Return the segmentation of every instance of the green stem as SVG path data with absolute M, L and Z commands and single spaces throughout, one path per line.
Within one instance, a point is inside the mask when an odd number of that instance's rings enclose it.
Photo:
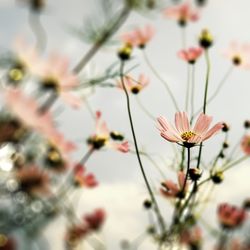
M 153 66 L 148 58 L 146 53 L 144 49 L 143 52 L 144 52 L 143 55 L 145 60 L 147 64 L 151 70 L 162 84 L 163 84 L 165 88 L 173 103 L 176 110 L 179 111 L 179 108 L 176 100 L 169 86 L 168 85 L 168 84 L 161 76 L 156 70 Z
M 124 67 L 124 63 L 122 60 L 120 70 L 120 75 L 121 81 L 126 98 L 128 115 L 132 134 L 136 151 L 137 158 L 139 163 L 140 169 L 144 180 L 149 194 L 154 205 L 153 207 L 155 211 L 158 221 L 159 224 L 161 228 L 162 234 L 164 236 L 166 232 L 166 230 L 165 223 L 161 214 L 160 211 L 159 207 L 155 198 L 152 190 L 150 186 L 145 172 L 142 163 L 140 156 L 139 150 L 138 148 L 136 136 L 134 128 L 132 116 L 131 112 L 129 95 L 125 85 L 123 75 Z
M 189 102 L 190 86 L 190 66 L 191 65 L 187 64 L 187 81 L 186 92 L 185 107 L 185 111 L 188 112 L 189 104 L 188 106 Z
M 190 147 L 188 147 L 187 150 L 188 154 L 187 155 L 187 169 L 185 178 L 184 183 L 182 189 L 182 193 L 185 192 L 185 189 L 187 181 L 189 175 L 190 163 Z
M 191 87 L 191 120 L 193 119 L 194 109 L 194 105 L 195 89 L 195 65 L 192 65 L 192 71 L 191 76 L 192 74 Z

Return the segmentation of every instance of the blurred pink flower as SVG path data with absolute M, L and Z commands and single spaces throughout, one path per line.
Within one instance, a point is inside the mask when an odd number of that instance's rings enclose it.
M 51 90 L 61 97 L 64 101 L 75 108 L 79 108 L 83 101 L 78 97 L 69 92 L 75 90 L 73 89 L 79 85 L 79 79 L 74 73 L 69 71 L 69 61 L 67 58 L 55 53 L 52 53 L 47 60 L 42 63 L 37 73 L 41 79 L 41 84 L 44 89 Z
M 86 187 L 92 188 L 98 185 L 98 183 L 94 175 L 90 173 L 91 174 L 86 174 L 86 170 L 84 166 L 79 164 L 77 164 L 74 168 L 74 181 L 77 186 Z
M 111 136 L 112 132 L 110 132 L 105 121 L 102 121 L 101 117 L 101 113 L 102 112 L 98 111 L 96 113 L 96 125 L 95 134 L 91 136 L 88 140 L 88 144 L 92 147 L 97 150 L 105 146 L 115 149 L 121 152 L 126 153 L 129 151 L 129 145 L 127 141 L 124 141 L 120 143 L 117 143 L 113 137 Z M 123 138 L 121 139 L 122 141 L 123 139 Z M 121 140 L 120 139 L 116 139 L 119 140 Z
M 178 22 L 181 26 L 185 26 L 189 21 L 197 21 L 199 18 L 199 13 L 198 9 L 193 8 L 190 1 L 188 0 L 183 3 L 177 6 L 170 7 L 165 10 L 164 12 L 165 16 L 171 19 L 178 21 Z
M 155 29 L 150 25 L 147 25 L 143 28 L 137 28 L 134 30 L 123 34 L 121 38 L 124 43 L 134 47 L 144 48 L 149 41 L 151 40 L 155 33 Z
M 250 44 L 240 44 L 236 42 L 231 42 L 227 50 L 224 51 L 223 54 L 227 59 L 231 60 L 234 65 L 245 69 L 250 69 Z
M 186 192 L 188 190 L 189 182 L 187 182 L 185 186 L 185 190 L 184 191 L 183 188 L 185 181 L 185 176 L 184 172 L 180 171 L 178 173 L 178 184 L 177 184 L 170 180 L 167 180 L 161 184 L 162 186 L 162 188 L 160 190 L 163 195 L 168 198 L 179 198 L 183 197 L 183 196 Z M 184 193 L 183 195 L 182 190 Z
M 30 97 L 26 96 L 20 89 L 15 88 L 9 88 L 4 90 L 5 91 L 4 95 L 6 104 L 7 106 L 16 117 L 26 126 L 37 131 L 46 137 L 53 131 L 54 131 L 54 123 L 52 117 L 52 116 L 49 112 L 43 113 L 39 113 L 39 105 L 35 100 Z
M 144 74 L 140 74 L 138 80 L 134 80 L 132 77 L 128 76 L 124 76 L 123 78 L 126 89 L 130 92 L 134 94 L 137 94 L 149 84 L 149 78 L 147 78 Z M 120 81 L 118 81 L 118 87 L 122 89 L 123 89 L 122 82 Z
M 247 214 L 245 210 L 241 208 L 227 204 L 228 203 L 223 203 L 218 207 L 217 216 L 218 214 L 218 219 L 222 227 L 228 229 L 234 229 L 242 225 L 245 220 L 247 216 Z
M 241 147 L 244 153 L 248 155 L 250 155 L 250 135 L 244 135 L 244 136 L 241 141 Z
M 160 131 L 163 138 L 171 142 L 182 142 L 184 146 L 188 146 L 189 147 L 195 144 L 200 143 L 208 139 L 220 130 L 224 126 L 221 122 L 216 124 L 210 129 L 208 129 L 212 121 L 212 117 L 202 113 L 199 116 L 195 125 L 193 129 L 190 128 L 190 124 L 186 112 L 177 112 L 175 115 L 175 128 L 162 116 L 158 118 L 158 128 Z
M 202 55 L 203 49 L 198 47 L 197 48 L 193 47 L 190 48 L 185 50 L 182 50 L 178 52 L 178 57 L 191 64 L 194 64 L 198 58 Z
M 106 214 L 104 210 L 102 209 L 96 209 L 93 213 L 85 215 L 83 219 L 87 224 L 89 229 L 94 230 L 99 230 L 102 225 L 103 224 L 106 217 Z

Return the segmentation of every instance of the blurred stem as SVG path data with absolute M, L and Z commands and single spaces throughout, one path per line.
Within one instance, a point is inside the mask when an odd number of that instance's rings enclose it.
M 187 45 L 186 38 L 186 27 L 181 27 L 181 33 L 182 47 L 185 51 L 186 48 L 186 43 Z
M 195 90 L 195 65 L 193 65 L 195 64 L 191 65 L 192 69 L 191 78 L 192 76 L 191 85 L 191 121 L 193 118 L 194 110 L 194 106 Z
M 189 102 L 190 88 L 190 75 L 191 67 L 188 62 L 187 67 L 187 79 L 186 92 L 185 107 L 185 111 L 188 112 L 189 104 L 188 106 Z
M 47 112 L 52 106 L 56 101 L 58 97 L 58 94 L 55 92 L 51 92 L 48 98 L 45 102 L 39 109 L 38 111 L 41 115 Z
M 165 222 L 164 221 L 162 216 L 158 205 L 152 190 L 150 186 L 145 172 L 142 163 L 140 156 L 139 150 L 138 148 L 136 136 L 134 128 L 132 116 L 131 112 L 129 95 L 125 85 L 123 76 L 124 68 L 124 61 L 121 61 L 120 72 L 120 76 L 122 85 L 126 98 L 128 115 L 132 134 L 136 151 L 137 158 L 139 163 L 140 169 L 144 180 L 149 194 L 154 205 L 153 207 L 157 217 L 158 221 L 160 227 L 162 232 L 162 236 L 164 236 L 166 232 Z
M 150 61 L 144 49 L 143 51 L 143 55 L 146 62 L 148 66 L 154 74 L 158 79 L 164 86 L 173 103 L 176 110 L 177 111 L 179 111 L 179 108 L 176 100 L 169 86 L 168 85 L 168 84 L 161 76 L 153 66 Z
M 225 166 L 224 167 L 222 170 L 223 172 L 227 170 L 240 163 L 244 161 L 250 157 L 248 156 L 244 156 L 242 157 L 237 160 L 236 160 L 233 162 Z
M 46 32 L 40 21 L 40 14 L 38 13 L 34 13 L 32 10 L 31 12 L 30 10 L 28 19 L 29 23 L 31 29 L 34 34 L 36 41 L 36 48 L 41 52 L 42 52 L 46 49 L 47 41 L 47 37 Z
M 208 50 L 206 48 L 205 52 L 205 56 L 207 67 L 206 77 L 205 82 L 204 101 L 203 102 L 203 113 L 206 114 L 207 97 L 208 91 L 209 80 L 210 72 L 211 67 L 210 62 Z M 201 157 L 202 151 L 202 143 L 203 145 L 202 141 L 200 144 L 198 157 L 197 164 L 197 168 L 200 168 Z
M 187 147 L 187 169 L 185 178 L 184 183 L 182 189 L 181 193 L 182 191 L 182 193 L 185 192 L 185 189 L 187 181 L 189 175 L 190 163 L 190 147 Z
M 77 64 L 73 69 L 73 71 L 77 74 L 81 72 L 81 71 L 92 58 L 99 50 L 105 43 L 120 27 L 126 20 L 130 12 L 130 9 L 128 5 L 124 6 L 118 18 L 117 19 L 109 29 L 104 32 L 101 38 L 93 44 L 93 45 L 89 50 Z

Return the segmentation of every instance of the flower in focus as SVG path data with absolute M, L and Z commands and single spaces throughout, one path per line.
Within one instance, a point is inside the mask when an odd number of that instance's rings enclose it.
M 175 115 L 175 128 L 162 116 L 158 118 L 158 128 L 160 131 L 163 138 L 171 142 L 182 142 L 183 146 L 190 147 L 202 142 L 208 139 L 220 130 L 223 126 L 221 122 L 216 124 L 210 129 L 209 128 L 212 121 L 212 117 L 202 113 L 199 116 L 193 129 L 190 128 L 190 124 L 186 112 L 177 112 Z
M 228 49 L 226 51 L 225 50 L 223 54 L 227 59 L 231 60 L 234 65 L 245 69 L 250 69 L 250 44 L 240 44 L 236 42 L 231 42 Z
M 190 1 L 187 0 L 187 1 L 177 6 L 167 8 L 164 12 L 165 16 L 178 22 L 180 26 L 186 26 L 186 24 L 190 21 L 194 22 L 198 20 L 199 18 L 199 13 L 198 9 L 193 8 L 191 5 Z
M 126 89 L 130 92 L 134 94 L 137 94 L 149 84 L 149 80 L 144 74 L 140 74 L 138 80 L 134 80 L 132 77 L 128 76 L 124 76 L 123 79 Z M 121 81 L 118 82 L 118 87 L 123 89 L 123 86 Z
M 201 55 L 203 51 L 202 48 L 196 47 L 198 48 L 192 47 L 191 48 L 184 50 L 179 51 L 178 53 L 178 57 L 191 64 L 194 64 L 196 61 Z
M 193 227 L 188 229 L 185 229 L 181 232 L 180 237 L 180 242 L 184 244 L 189 246 L 191 250 L 192 249 L 200 249 L 200 247 L 202 239 L 202 232 L 200 227 L 196 226 Z
M 185 180 L 185 176 L 184 172 L 180 171 L 178 173 L 178 184 L 175 183 L 170 180 L 167 180 L 161 184 L 162 186 L 162 188 L 160 190 L 163 195 L 168 198 L 183 198 L 183 197 L 187 191 L 188 190 L 189 182 L 186 183 L 184 191 L 183 188 Z
M 222 227 L 226 229 L 234 229 L 241 226 L 245 220 L 247 215 L 246 211 L 244 209 L 233 206 L 226 203 L 222 203 L 218 208 L 217 215 L 218 213 L 218 219 Z
M 90 173 L 91 174 L 86 174 L 86 170 L 85 167 L 79 164 L 75 166 L 74 171 L 74 181 L 75 185 L 82 187 L 87 187 L 92 188 L 98 185 L 98 183 L 94 175 Z
M 57 95 L 61 97 L 64 101 L 73 107 L 78 108 L 82 104 L 82 100 L 78 97 L 69 92 L 79 85 L 79 81 L 76 75 L 69 71 L 69 60 L 66 58 L 57 54 L 51 54 L 47 60 L 42 63 L 40 68 L 38 72 L 37 72 L 41 79 L 40 81 L 41 85 L 44 90 L 52 91 L 52 93 Z
M 250 155 L 250 135 L 246 135 L 242 138 L 241 143 L 241 148 L 245 154 Z
M 142 49 L 145 48 L 146 44 L 151 40 L 155 33 L 155 29 L 150 25 L 147 25 L 143 28 L 137 28 L 134 30 L 127 33 L 123 34 L 121 38 L 124 43 L 131 46 L 132 47 L 138 47 Z
M 116 135 L 114 138 L 114 132 L 110 132 L 107 126 L 106 122 L 102 121 L 101 118 L 101 112 L 97 110 L 96 115 L 96 127 L 95 134 L 88 138 L 87 142 L 93 149 L 98 150 L 105 146 L 110 147 L 108 148 L 113 148 L 121 152 L 126 153 L 129 151 L 129 146 L 127 141 L 125 141 L 120 143 L 114 142 L 123 140 L 123 136 L 121 137 Z
M 47 174 L 42 170 L 35 166 L 31 166 L 27 167 L 23 167 L 17 170 L 15 174 L 17 180 L 19 185 L 19 189 L 22 191 L 27 193 L 31 195 L 41 195 L 48 194 L 50 193 L 49 188 L 49 178 Z

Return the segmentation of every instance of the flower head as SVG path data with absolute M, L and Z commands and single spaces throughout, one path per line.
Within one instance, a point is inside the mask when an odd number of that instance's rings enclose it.
M 131 46 L 131 47 L 135 47 L 144 48 L 149 41 L 151 40 L 155 33 L 155 30 L 151 25 L 147 25 L 143 28 L 137 28 L 134 30 L 123 34 L 121 38 L 124 43 Z
M 69 71 L 69 60 L 65 57 L 55 53 L 51 54 L 47 60 L 43 62 L 38 72 L 37 72 L 41 79 L 40 82 L 43 89 L 52 91 L 56 94 L 60 96 L 64 101 L 74 107 L 78 108 L 82 104 L 82 100 L 78 97 L 69 92 L 79 85 L 79 81 L 76 75 Z
M 177 6 L 167 8 L 164 12 L 165 15 L 169 18 L 175 20 L 179 23 L 180 26 L 184 26 L 190 21 L 194 22 L 198 20 L 199 18 L 199 13 L 198 9 L 193 8 L 191 5 L 190 1 L 187 0 L 187 1 Z
M 246 135 L 242 138 L 241 143 L 241 148 L 245 154 L 250 155 L 250 135 Z
M 171 142 L 182 142 L 184 146 L 189 147 L 193 146 L 206 140 L 212 136 L 220 130 L 223 126 L 221 122 L 216 124 L 210 129 L 209 128 L 212 121 L 212 117 L 202 113 L 200 114 L 194 127 L 195 128 L 191 128 L 186 112 L 177 112 L 175 115 L 175 128 L 162 116 L 158 118 L 158 127 L 160 131 L 163 138 Z
M 91 188 L 92 188 L 98 185 L 98 182 L 96 180 L 94 175 L 90 173 L 91 174 L 86 174 L 86 170 L 85 167 L 79 164 L 75 166 L 74 171 L 74 181 L 75 185 L 83 187 L 84 186 Z
M 246 218 L 247 214 L 245 210 L 241 208 L 227 204 L 228 203 L 222 203 L 218 208 L 218 213 L 217 211 L 219 221 L 222 227 L 228 229 L 234 229 L 242 225 Z
M 236 42 L 231 42 L 227 50 L 225 50 L 223 54 L 227 59 L 231 60 L 234 65 L 245 69 L 250 69 L 250 44 L 240 44 Z
M 178 52 L 178 57 L 187 62 L 191 64 L 194 64 L 196 61 L 201 55 L 203 51 L 202 48 L 196 47 L 198 48 L 192 47 L 186 50 L 182 50 Z
M 124 76 L 123 79 L 126 89 L 130 92 L 134 94 L 137 94 L 149 84 L 149 80 L 144 74 L 140 74 L 138 80 L 134 80 L 132 77 L 128 76 Z M 120 88 L 124 88 L 120 80 L 118 83 L 118 87 Z
M 106 215 L 104 210 L 102 209 L 96 209 L 93 213 L 85 215 L 84 217 L 84 221 L 87 223 L 88 227 L 92 230 L 99 230 L 103 223 L 105 219 Z
M 97 110 L 96 115 L 96 127 L 95 134 L 90 137 L 89 138 L 87 142 L 92 148 L 97 150 L 102 148 L 105 146 L 110 147 L 108 148 L 113 148 L 121 152 L 126 153 L 129 151 L 129 146 L 127 141 L 124 141 L 120 143 L 115 142 L 121 140 L 119 139 L 114 137 L 113 132 L 110 132 L 105 121 L 102 121 L 101 116 L 101 112 Z M 122 139 L 123 141 L 123 136 Z
M 160 190 L 163 195 L 168 198 L 182 198 L 184 194 L 184 196 L 188 189 L 189 183 L 187 182 L 185 186 L 185 187 L 184 191 L 183 188 L 185 181 L 185 176 L 184 172 L 180 171 L 178 173 L 178 184 L 175 183 L 170 180 L 166 180 L 166 181 L 162 183 L 162 187 Z

